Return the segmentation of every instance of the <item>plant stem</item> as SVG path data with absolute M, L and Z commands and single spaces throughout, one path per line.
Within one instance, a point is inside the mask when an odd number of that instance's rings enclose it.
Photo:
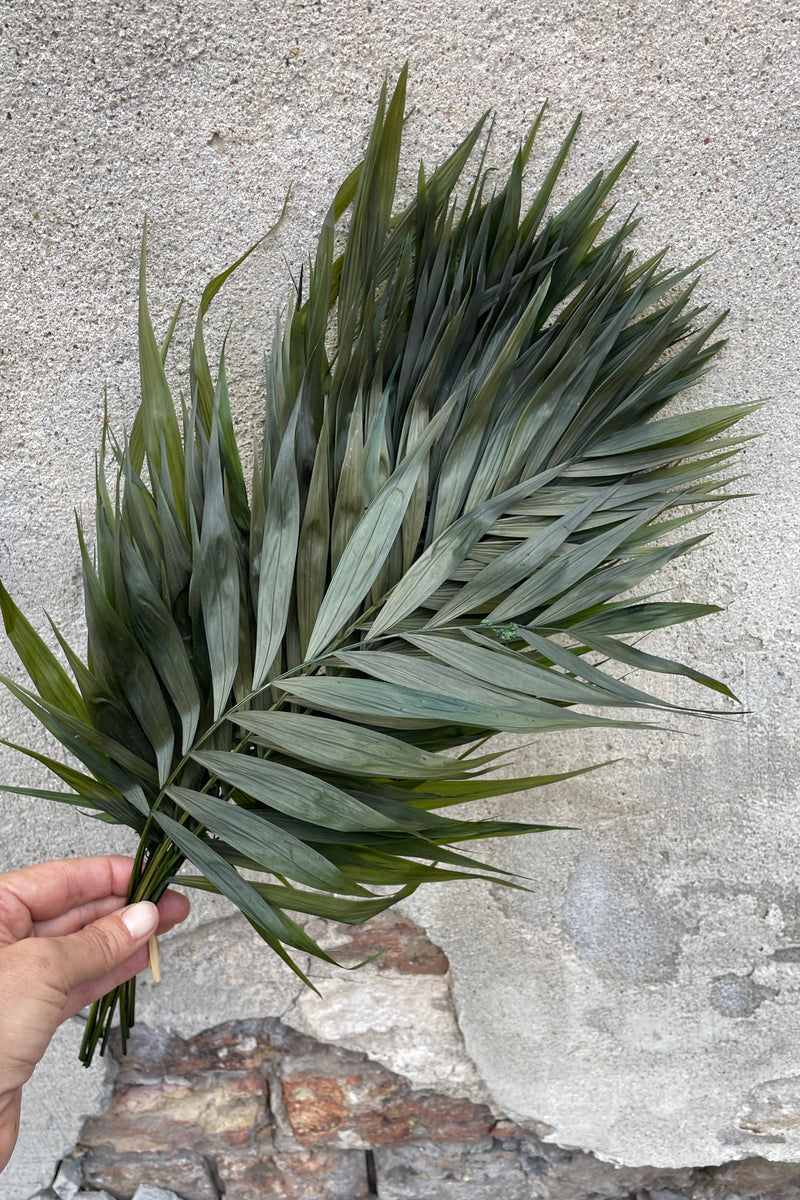
M 179 760 L 153 802 L 137 848 L 127 899 L 129 904 L 145 900 L 157 903 L 185 859 L 168 837 L 164 836 L 154 845 L 153 835 L 158 827 L 153 815 L 166 797 L 168 788 L 179 779 L 194 752 L 202 746 L 214 732 L 265 691 L 286 678 L 308 675 L 319 668 L 326 657 L 337 651 L 379 605 L 373 605 L 342 632 L 323 655 L 295 666 L 249 693 L 205 729 L 188 752 Z M 135 976 L 94 1002 L 87 1020 L 79 1056 L 81 1063 L 89 1067 L 99 1043 L 101 1056 L 105 1052 L 116 1012 L 119 1007 L 122 1050 L 125 1054 L 130 1031 L 135 1022 Z M 211 774 L 201 790 L 208 791 L 219 778 Z M 270 711 L 280 708 L 286 701 L 284 696 L 270 705 Z M 232 751 L 240 751 L 250 739 L 245 736 Z M 187 821 L 188 815 L 182 812 L 177 818 L 182 824 Z
M 105 1051 L 116 1011 L 119 1005 L 122 1051 L 126 1051 L 128 1038 L 135 1019 L 135 977 L 106 994 L 93 1004 L 87 1022 L 79 1055 L 80 1060 L 86 1067 L 90 1065 L 99 1042 L 101 1056 Z M 138 878 L 133 876 L 128 898 L 130 903 L 146 900 L 157 903 L 184 859 L 176 847 L 165 837 Z

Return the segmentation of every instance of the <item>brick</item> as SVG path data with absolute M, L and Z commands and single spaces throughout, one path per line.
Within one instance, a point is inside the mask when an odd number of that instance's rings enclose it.
M 111 1052 L 120 1065 L 118 1079 L 121 1084 L 140 1082 L 150 1076 L 177 1076 L 218 1070 L 233 1071 L 258 1070 L 262 1065 L 270 1042 L 265 1035 L 272 1022 L 253 1021 L 227 1022 L 186 1039 L 177 1035 L 164 1033 L 140 1024 L 135 1027 L 130 1036 L 127 1054 L 122 1056 L 117 1030 L 112 1036 Z
M 386 1147 L 375 1152 L 379 1200 L 537 1200 L 538 1193 L 533 1191 L 520 1166 L 519 1155 L 496 1146 L 491 1149 L 464 1153 L 455 1149 L 428 1145 Z
M 757 1194 L 793 1197 L 800 1192 L 800 1164 L 771 1162 L 760 1157 L 754 1157 L 738 1162 L 730 1163 L 718 1168 L 716 1173 L 719 1180 L 732 1190 Z
M 368 1200 L 369 1195 L 364 1151 L 337 1151 L 326 1148 L 318 1148 L 314 1150 L 248 1159 L 243 1156 L 219 1156 L 216 1161 L 219 1178 L 224 1187 L 224 1200 Z
M 683 1192 L 693 1200 L 700 1200 L 702 1193 L 693 1189 L 694 1173 L 691 1169 L 664 1170 L 646 1166 L 641 1167 L 619 1166 L 599 1160 L 589 1153 L 560 1147 L 551 1143 L 544 1143 L 528 1130 L 519 1141 L 521 1167 L 541 1200 L 583 1200 L 588 1196 L 602 1197 L 606 1200 L 630 1200 L 631 1196 L 649 1196 L 652 1190 L 659 1187 Z M 736 1200 L 731 1196 L 725 1200 Z
M 472 1142 L 487 1136 L 495 1123 L 487 1107 L 429 1092 L 412 1090 L 405 1079 L 355 1053 L 340 1050 L 326 1055 L 306 1056 L 285 1061 L 282 1080 L 283 1102 L 293 1131 L 300 1145 L 352 1145 L 355 1137 L 360 1145 L 370 1147 L 422 1140 L 457 1142 Z
M 352 965 L 380 952 L 373 965 L 380 971 L 391 970 L 407 974 L 444 975 L 449 969 L 449 962 L 443 951 L 431 941 L 417 924 L 395 912 L 387 911 L 372 918 L 359 927 L 330 922 L 326 926 L 325 944 L 332 948 L 334 957 L 344 965 Z
M 260 1069 L 270 1044 L 258 1023 L 227 1024 L 188 1040 L 139 1027 L 133 1032 L 128 1055 L 121 1059 L 109 1109 L 85 1122 L 81 1134 L 81 1145 L 88 1147 L 106 1147 L 121 1153 L 196 1150 L 208 1155 L 235 1146 L 263 1146 L 271 1137 L 267 1079 Z
M 205 1159 L 198 1153 L 146 1154 L 123 1154 L 91 1150 L 82 1158 L 84 1183 L 95 1190 L 105 1189 L 120 1200 L 131 1200 L 140 1184 L 148 1184 L 177 1192 L 182 1200 L 218 1200 L 219 1193 Z
M 87 1119 L 81 1132 L 81 1144 L 92 1147 L 107 1146 L 119 1152 L 140 1151 L 159 1152 L 174 1149 L 197 1149 L 209 1154 L 231 1146 L 248 1144 L 259 1135 L 264 1136 L 268 1125 L 267 1081 L 255 1072 L 222 1074 L 218 1072 L 180 1078 L 177 1082 L 165 1077 L 139 1086 L 116 1086 L 109 1109 L 100 1115 Z

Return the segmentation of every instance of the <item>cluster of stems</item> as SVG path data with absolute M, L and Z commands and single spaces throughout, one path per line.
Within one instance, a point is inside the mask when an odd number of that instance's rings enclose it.
M 102 1056 L 105 1052 L 118 1007 L 122 1052 L 126 1052 L 129 1034 L 135 1020 L 136 976 L 102 996 L 92 1005 L 86 1024 L 79 1055 L 80 1061 L 88 1068 L 98 1047 Z M 147 827 L 142 836 L 136 855 L 127 897 L 128 904 L 143 901 L 158 902 L 182 864 L 185 858 L 169 839 L 147 841 Z

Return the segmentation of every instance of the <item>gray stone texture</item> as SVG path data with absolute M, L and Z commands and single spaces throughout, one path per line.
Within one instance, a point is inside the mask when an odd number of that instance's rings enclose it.
M 726 680 L 741 697 L 745 713 L 724 721 L 670 721 L 668 730 L 542 739 L 518 758 L 522 770 L 541 772 L 622 757 L 605 770 L 491 809 L 578 828 L 486 849 L 498 863 L 530 878 L 530 895 L 480 884 L 428 889 L 406 907 L 447 953 L 465 1047 L 498 1107 L 544 1130 L 544 1137 L 624 1164 L 676 1168 L 741 1158 L 800 1160 L 800 912 L 795 781 L 798 728 L 797 339 L 797 8 L 784 0 L 679 0 L 484 2 L 153 0 L 145 4 L 6 0 L 0 38 L 0 144 L 3 160 L 0 470 L 0 578 L 42 631 L 48 610 L 80 644 L 81 606 L 73 509 L 89 520 L 105 387 L 113 426 L 129 428 L 136 402 L 136 267 L 144 213 L 151 232 L 150 300 L 159 331 L 181 295 L 195 302 L 204 283 L 270 228 L 292 183 L 289 217 L 216 301 L 207 334 L 213 347 L 231 324 L 229 373 L 238 428 L 248 431 L 258 416 L 261 365 L 276 310 L 309 250 L 333 189 L 362 150 L 380 80 L 410 59 L 407 170 L 441 159 L 487 106 L 498 111 L 492 161 L 503 169 L 545 96 L 550 99 L 533 180 L 581 107 L 585 122 L 559 200 L 638 139 L 641 150 L 616 192 L 621 213 L 638 204 L 642 254 L 669 242 L 675 263 L 716 251 L 697 293 L 716 312 L 730 307 L 728 350 L 690 403 L 771 400 L 747 428 L 765 436 L 748 444 L 737 468 L 749 476 L 737 490 L 758 493 L 707 518 L 716 537 L 661 576 L 668 596 L 724 604 L 720 615 L 649 639 L 651 650 L 695 662 Z M 165 1011 L 210 1024 L 251 1006 L 284 1012 L 292 991 L 264 949 L 216 965 L 227 910 L 202 899 L 164 994 Z M 103 1091 L 102 1069 L 86 1073 L 74 1063 L 80 1031 L 73 1023 L 59 1037 L 27 1092 L 21 1147 L 0 1185 L 2 1200 L 22 1200 L 41 1185 Z M 50 857 L 132 848 L 131 839 L 74 812 L 0 796 L 0 869 Z M 3 693 L 0 726 L 9 740 L 43 745 L 32 721 Z M 0 780 L 25 785 L 41 779 L 19 756 L 1 747 Z M 177 330 L 172 377 L 183 387 L 191 304 Z M 186 1169 L 205 1200 L 203 1166 L 188 1155 Z M 662 680 L 667 700 L 697 699 L 691 690 Z M 1 642 L 0 669 L 20 677 L 11 649 Z

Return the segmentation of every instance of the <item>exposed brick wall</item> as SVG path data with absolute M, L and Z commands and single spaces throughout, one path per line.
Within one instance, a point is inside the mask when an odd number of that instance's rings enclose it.
M 707 1170 L 617 1169 L 588 1155 L 544 1143 L 529 1129 L 494 1118 L 486 1106 L 410 1088 L 406 1080 L 360 1054 L 324 1045 L 271 1019 L 226 1023 L 188 1040 L 136 1029 L 127 1058 L 121 1058 L 109 1110 L 86 1121 L 77 1150 L 85 1185 L 130 1200 L 139 1184 L 150 1183 L 173 1191 L 184 1200 L 346 1200 L 508 1200 L 739 1200 L 800 1200 L 800 1164 L 772 1164 L 756 1159 Z
M 495 1121 L 486 1107 L 427 1092 L 412 1091 L 406 1080 L 360 1054 L 324 1045 L 274 1020 L 223 1024 L 190 1040 L 155 1034 L 143 1027 L 136 1029 L 126 1057 L 122 1058 L 108 1111 L 85 1122 L 80 1140 L 85 1178 L 95 1186 L 130 1195 L 138 1182 L 151 1182 L 175 1189 L 188 1200 L 205 1200 L 214 1194 L 203 1177 L 202 1164 L 214 1161 L 227 1200 L 253 1200 L 260 1195 L 292 1198 L 319 1195 L 367 1196 L 365 1151 L 419 1142 L 473 1144 L 489 1137 Z
M 757 1158 L 710 1169 L 615 1168 L 587 1154 L 542 1142 L 535 1131 L 495 1117 L 485 1105 L 420 1088 L 365 1054 L 324 1043 L 273 1018 L 227 1022 L 188 1039 L 136 1027 L 125 1058 L 112 1038 L 110 1053 L 119 1065 L 108 1110 L 86 1120 L 69 1166 L 82 1187 L 129 1200 L 143 1183 L 170 1190 L 183 1200 L 401 1200 L 754 1200 L 800 1200 L 800 1164 L 773 1164 Z M 385 914 L 356 930 L 334 927 L 337 958 L 353 964 L 388 946 L 376 970 L 426 975 L 446 973 L 448 961 L 416 925 L 395 914 Z

